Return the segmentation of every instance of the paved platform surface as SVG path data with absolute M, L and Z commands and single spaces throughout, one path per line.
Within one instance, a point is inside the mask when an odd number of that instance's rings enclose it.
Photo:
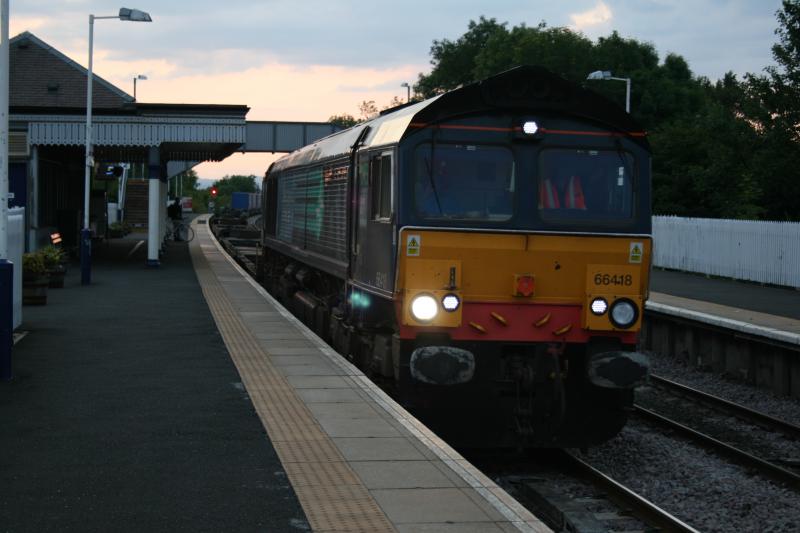
M 726 279 L 716 279 L 697 274 L 654 269 L 652 273 L 650 298 L 646 305 L 649 310 L 707 323 L 716 326 L 795 345 L 800 345 L 800 289 L 772 287 Z
M 96 250 L 92 286 L 80 287 L 77 265 L 68 272 L 65 289 L 50 289 L 46 307 L 25 306 L 22 329 L 28 332 L 13 349 L 14 381 L 0 384 L 0 532 L 72 531 L 309 531 L 307 519 L 245 390 L 205 301 L 193 270 L 187 244 L 169 246 L 160 270 L 145 269 L 145 245 L 128 257 L 137 240 L 117 240 Z
M 733 308 L 800 320 L 800 290 L 791 288 L 783 288 L 727 279 L 712 278 L 699 274 L 658 269 L 654 268 L 651 277 L 651 292 L 687 299 L 702 301 Z
M 14 348 L 15 380 L 0 386 L 0 531 L 377 531 L 470 533 L 550 530 L 411 416 L 280 307 L 228 260 L 201 223 L 191 244 L 171 243 L 159 269 L 144 268 L 146 248 L 133 239 L 117 240 L 96 251 L 91 287 L 80 287 L 76 267 L 68 275 L 65 289 L 50 290 L 48 306 L 23 308 L 25 337 Z

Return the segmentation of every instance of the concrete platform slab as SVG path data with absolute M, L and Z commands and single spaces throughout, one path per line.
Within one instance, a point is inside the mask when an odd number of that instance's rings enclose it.
M 477 507 L 465 492 L 460 489 L 452 488 L 436 488 L 434 489 L 378 489 L 371 492 L 392 523 L 397 524 L 427 522 L 463 523 L 468 522 L 491 523 L 496 521 L 481 509 Z M 504 519 L 499 514 L 495 519 Z
M 389 461 L 356 461 L 350 463 L 353 469 L 369 489 L 396 489 L 419 488 L 455 488 L 455 484 L 439 469 L 431 461 L 412 461 L 393 460 Z

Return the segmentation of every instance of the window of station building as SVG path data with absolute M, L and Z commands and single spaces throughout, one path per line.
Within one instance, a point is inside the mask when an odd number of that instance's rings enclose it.
M 391 215 L 391 202 L 392 198 L 391 189 L 392 161 L 391 152 L 385 152 L 380 154 L 372 156 L 370 160 L 371 211 L 371 218 L 374 220 L 389 220 Z
M 425 144 L 419 145 L 415 152 L 414 179 L 414 210 L 419 217 L 431 220 L 445 219 L 497 222 L 508 221 L 513 215 L 516 184 L 514 157 L 508 148 L 500 146 L 467 144 Z
M 618 150 L 554 149 L 548 149 L 541 152 L 539 158 L 538 197 L 538 210 L 543 219 L 602 221 L 603 220 L 626 220 L 632 218 L 635 188 L 634 159 L 630 153 Z

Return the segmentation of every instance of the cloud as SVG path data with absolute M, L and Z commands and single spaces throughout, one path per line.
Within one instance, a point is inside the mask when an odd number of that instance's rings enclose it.
M 234 72 L 185 73 L 169 76 L 159 76 L 157 71 L 170 72 L 171 64 L 151 65 L 158 68 L 155 73 L 144 64 L 133 65 L 125 62 L 108 61 L 101 58 L 95 65 L 95 72 L 108 81 L 130 92 L 133 74 L 142 73 L 148 75 L 148 80 L 137 85 L 137 96 L 140 102 L 219 104 L 243 104 L 251 108 L 247 118 L 253 120 L 324 121 L 334 114 L 348 113 L 357 117 L 359 101 L 374 100 L 380 108 L 396 96 L 405 100 L 406 92 L 398 80 L 410 80 L 423 66 L 418 64 L 374 68 L 320 65 L 300 66 L 271 61 Z
M 572 13 L 568 16 L 572 22 L 571 28 L 582 31 L 595 26 L 605 25 L 612 20 L 613 14 L 610 8 L 601 0 L 592 9 L 582 12 L 576 13 Z

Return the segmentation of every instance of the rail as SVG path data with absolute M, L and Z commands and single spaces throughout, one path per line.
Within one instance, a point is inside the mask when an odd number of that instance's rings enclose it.
M 800 491 L 800 476 L 777 465 L 721 441 L 646 408 L 635 405 L 634 410 L 635 414 L 646 420 L 679 433 L 707 449 L 724 456 L 743 466 L 753 468 L 766 477 L 778 482 L 783 483 L 795 490 Z
M 563 460 L 582 475 L 590 479 L 592 483 L 600 487 L 607 492 L 609 499 L 620 505 L 629 507 L 635 515 L 651 525 L 666 531 L 677 532 L 698 533 L 698 531 L 650 501 L 598 470 L 570 452 L 563 450 Z
M 760 427 L 782 433 L 787 436 L 800 440 L 800 427 L 783 420 L 773 417 L 761 412 L 690 387 L 656 375 L 650 374 L 650 384 L 685 396 L 713 408 L 721 410 Z

